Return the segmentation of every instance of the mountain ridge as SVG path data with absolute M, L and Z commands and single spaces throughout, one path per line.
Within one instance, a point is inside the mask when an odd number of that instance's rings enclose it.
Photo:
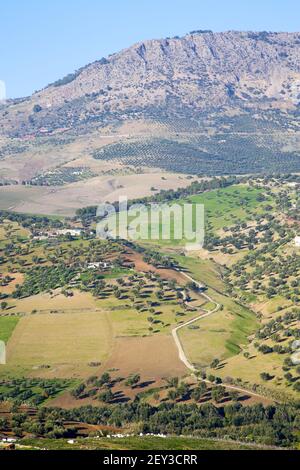
M 142 41 L 83 67 L 26 98 L 8 103 L 0 108 L 0 178 L 15 178 L 22 181 L 26 172 L 26 181 L 40 181 L 45 170 L 55 169 L 60 165 L 79 159 L 81 167 L 93 168 L 96 160 L 112 164 L 131 165 L 135 167 L 148 167 L 188 173 L 224 174 L 272 171 L 299 171 L 300 132 L 300 33 L 248 32 L 231 31 L 218 33 L 199 30 L 180 37 Z
M 123 113 L 140 113 L 152 108 L 161 107 L 176 111 L 184 109 L 204 111 L 226 107 L 235 108 L 251 107 L 285 109 L 296 109 L 300 102 L 300 33 L 259 33 L 230 31 L 223 33 L 200 32 L 167 39 L 156 39 L 139 42 L 130 47 L 87 65 L 46 87 L 20 102 L 8 104 L 5 112 L 12 115 L 26 132 L 32 128 L 49 124 L 51 113 L 60 112 L 63 107 L 67 115 L 66 125 L 76 125 L 82 121 L 109 113 L 119 116 Z M 10 127 L 2 112 L 0 116 L 3 122 L 0 131 L 9 132 Z

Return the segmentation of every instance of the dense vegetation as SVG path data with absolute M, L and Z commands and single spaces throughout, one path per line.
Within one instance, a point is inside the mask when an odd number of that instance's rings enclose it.
M 17 288 L 13 295 L 16 298 L 28 297 L 39 293 L 62 287 L 69 283 L 73 278 L 76 272 L 64 264 L 60 264 L 56 266 L 44 267 L 36 267 L 26 273 L 26 277 L 25 281 L 22 285 Z
M 0 402 L 8 401 L 16 406 L 26 403 L 32 406 L 37 406 L 42 404 L 50 398 L 53 398 L 72 385 L 73 381 L 71 380 L 62 380 L 56 379 L 48 380 L 44 379 L 16 378 L 17 379 L 4 380 L 0 381 Z M 1 428 L 1 418 L 0 420 L 0 430 Z
M 265 145 L 260 145 L 257 135 L 252 136 L 247 128 L 246 135 L 233 133 L 220 133 L 215 137 L 207 136 L 191 137 L 185 140 L 174 137 L 169 139 L 153 138 L 129 140 L 108 145 L 97 150 L 93 154 L 94 158 L 102 160 L 111 160 L 115 159 L 127 165 L 161 168 L 165 170 L 191 174 L 215 175 L 266 173 L 273 173 L 282 171 L 282 160 L 285 164 L 284 170 L 290 172 L 297 172 L 299 168 L 299 159 L 296 152 L 290 152 L 280 153 L 273 143 L 265 141 Z M 243 123 L 235 122 L 241 132 Z M 232 92 L 229 87 L 228 93 Z
M 65 222 L 55 219 L 0 212 L 1 228 L 0 252 L 2 325 L 6 328 L 2 338 L 8 339 L 23 310 L 16 307 L 21 298 L 50 291 L 49 303 L 56 288 L 67 297 L 90 291 L 112 317 L 119 308 L 122 320 L 128 314 L 142 323 L 122 330 L 121 335 L 154 336 L 169 331 L 174 325 L 192 318 L 198 307 L 204 311 L 214 308 L 216 301 L 221 306 L 206 332 L 213 333 L 212 348 L 218 347 L 215 337 L 226 342 L 204 368 L 199 360 L 199 378 L 207 381 L 191 385 L 180 379 L 170 385 L 160 384 L 151 389 L 143 388 L 143 377 L 136 373 L 117 377 L 115 369 L 102 376 L 96 375 L 82 382 L 72 383 L 71 401 L 96 404 L 71 411 L 57 410 L 38 410 L 34 417 L 17 412 L 13 418 L 13 431 L 20 436 L 24 432 L 52 438 L 76 435 L 77 431 L 66 425 L 69 420 L 134 429 L 134 431 L 235 439 L 273 445 L 294 446 L 299 430 L 299 406 L 293 402 L 300 390 L 300 367 L 290 359 L 298 349 L 299 333 L 300 272 L 299 257 L 293 238 L 299 233 L 297 221 L 299 217 L 299 175 L 274 175 L 247 179 L 243 177 L 215 178 L 208 181 L 198 181 L 186 188 L 175 191 L 164 191 L 157 195 L 137 200 L 144 203 L 184 200 L 205 201 L 208 216 L 206 245 L 199 258 L 182 254 L 182 249 L 164 250 L 157 246 L 120 241 L 101 241 L 93 239 L 96 207 L 79 210 L 75 220 Z M 0 383 L 0 398 L 16 405 L 23 403 L 38 406 L 71 386 L 69 382 L 11 378 L 5 383 Z M 155 272 L 136 273 L 133 262 L 136 258 L 156 268 L 183 269 L 206 286 L 213 301 L 196 307 L 198 290 L 193 282 L 180 286 L 173 280 L 165 279 Z M 227 386 L 234 385 L 249 391 L 290 404 L 246 407 L 238 391 Z M 79 218 L 87 228 L 84 237 L 53 237 L 54 227 L 66 227 L 67 222 L 79 227 Z M 186 328 L 188 334 L 202 334 L 206 326 L 203 320 Z M 251 330 L 243 320 L 245 313 L 256 321 Z M 28 310 L 22 315 L 41 314 L 38 310 Z M 95 361 L 88 366 L 97 368 L 102 363 Z M 12 287 L 16 275 L 22 282 Z M 1 428 L 10 427 L 3 420 Z M 250 375 L 257 367 L 257 375 Z M 47 234 L 40 239 L 36 234 Z
M 74 428 L 64 428 L 64 421 L 71 421 L 122 427 L 134 426 L 137 431 L 145 433 L 158 433 L 180 435 L 191 435 L 205 437 L 214 437 L 227 438 L 270 445 L 291 446 L 297 442 L 296 434 L 299 429 L 299 409 L 292 405 L 281 405 L 264 407 L 263 405 L 257 405 L 250 407 L 242 407 L 239 403 L 219 408 L 209 404 L 199 407 L 195 405 L 185 405 L 165 404 L 155 407 L 137 402 L 115 406 L 105 406 L 100 408 L 86 407 L 70 410 L 40 408 L 36 417 L 31 418 L 23 414 L 16 414 L 13 418 L 14 430 L 18 435 L 25 431 L 38 435 L 58 438 L 74 434 Z
M 8 220 L 12 222 L 16 222 L 20 224 L 25 228 L 27 228 L 31 230 L 36 229 L 36 230 L 44 228 L 62 228 L 64 224 L 58 217 L 52 217 L 33 215 L 12 212 L 8 211 L 0 210 L 0 222 L 1 224 L 4 220 Z

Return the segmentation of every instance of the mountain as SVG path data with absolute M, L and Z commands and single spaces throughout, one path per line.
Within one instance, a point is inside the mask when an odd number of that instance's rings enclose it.
M 194 31 L 186 36 L 146 41 L 88 65 L 26 98 L 9 102 L 0 109 L 0 158 L 6 159 L 20 153 L 31 153 L 31 147 L 43 146 L 46 141 L 57 148 L 77 139 L 89 141 L 89 157 L 106 161 L 114 159 L 131 165 L 151 166 L 190 173 L 211 173 L 256 172 L 270 170 L 279 171 L 284 167 L 289 171 L 299 171 L 300 51 L 300 33 L 234 32 L 214 33 L 210 31 Z M 96 142 L 98 132 L 115 137 L 111 143 Z M 42 165 L 33 174 L 37 175 L 46 167 Z M 93 145 L 88 139 L 93 134 Z

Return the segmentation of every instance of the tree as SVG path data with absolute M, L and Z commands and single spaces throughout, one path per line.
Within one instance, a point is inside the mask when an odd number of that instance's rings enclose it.
M 112 393 L 111 389 L 107 389 L 99 395 L 99 400 L 104 402 L 105 403 L 109 403 L 113 400 L 114 396 L 113 391 Z
M 216 359 L 213 360 L 210 366 L 212 369 L 216 369 L 219 365 L 220 364 L 220 360 L 216 358 Z
M 213 388 L 211 393 L 213 400 L 214 400 L 218 403 L 225 397 L 226 393 L 226 391 L 224 387 L 220 386 Z
M 190 388 L 189 390 L 189 385 L 185 383 L 181 383 L 177 389 L 177 393 L 178 395 L 181 399 L 185 399 L 189 394 Z
M 199 401 L 207 391 L 207 387 L 205 383 L 206 382 L 200 382 L 197 387 L 193 390 L 192 394 L 192 398 L 196 401 Z
M 108 372 L 104 372 L 106 373 L 103 373 L 100 379 L 100 385 L 105 385 L 110 383 L 111 381 L 111 377 L 109 373 Z
M 289 373 L 287 373 L 284 375 L 285 379 L 289 382 L 292 382 L 293 381 L 293 377 L 291 373 L 287 372 Z
M 231 400 L 235 402 L 238 401 L 239 396 L 239 392 L 235 390 L 233 390 L 228 393 L 228 394 Z
M 179 378 L 177 377 L 172 377 L 167 380 L 168 385 L 171 387 L 177 388 L 179 383 Z
M 0 416 L 0 430 L 5 431 L 8 429 L 8 422 L 7 418 L 1 418 Z
M 33 111 L 34 113 L 38 113 L 42 111 L 42 107 L 38 104 L 36 104 L 35 106 L 34 104 Z
M 296 392 L 300 392 L 300 382 L 298 381 L 294 384 L 293 388 Z
M 139 374 L 135 374 L 135 375 L 130 376 L 127 380 L 125 384 L 127 386 L 131 386 L 129 387 L 133 388 L 139 383 L 141 378 Z

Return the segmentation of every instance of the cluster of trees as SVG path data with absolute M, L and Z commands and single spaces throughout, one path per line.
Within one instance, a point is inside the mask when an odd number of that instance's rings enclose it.
M 300 308 L 294 308 L 290 311 L 289 311 L 282 315 L 277 316 L 277 318 L 271 320 L 267 323 L 255 334 L 258 339 L 266 339 L 271 338 L 276 341 L 280 341 L 281 337 L 277 334 L 281 332 L 286 336 L 293 337 L 293 335 L 295 339 L 300 337 L 300 329 L 288 329 L 287 327 L 292 323 L 296 321 L 300 321 Z M 287 328 L 290 333 L 287 336 Z
M 227 271 L 226 279 L 230 287 L 237 287 L 244 290 L 250 289 L 253 294 L 265 294 L 269 299 L 279 294 L 297 304 L 300 300 L 300 286 L 297 277 L 300 273 L 300 256 L 296 254 L 294 255 L 282 255 L 278 254 L 278 249 L 292 239 L 292 235 L 289 235 L 276 241 L 271 241 L 262 247 L 246 255 L 239 262 L 232 266 L 231 271 Z
M 108 372 L 104 372 L 100 378 L 96 376 L 92 376 L 85 382 L 78 385 L 71 391 L 71 395 L 78 400 L 90 397 L 95 397 L 100 401 L 106 403 L 112 403 L 116 397 L 113 391 L 113 387 L 118 383 L 123 382 L 127 387 L 131 387 L 133 389 L 138 386 L 141 380 L 141 376 L 138 374 L 134 374 L 130 375 L 127 379 L 120 378 L 112 378 Z
M 273 319 L 264 325 L 256 334 L 256 339 L 265 341 L 270 340 L 272 341 L 271 345 L 264 342 L 260 343 L 256 342 L 254 344 L 261 353 L 265 354 L 276 353 L 282 355 L 289 355 L 284 358 L 282 368 L 283 372 L 285 372 L 284 377 L 289 384 L 292 385 L 293 389 L 298 392 L 300 391 L 300 367 L 293 363 L 291 359 L 291 355 L 294 351 L 292 346 L 295 340 L 300 339 L 300 330 L 297 326 L 297 324 L 300 320 L 300 308 L 294 308 L 283 315 L 279 315 L 276 319 Z M 272 380 L 274 377 L 264 373 L 260 374 L 264 381 Z M 290 327 L 292 323 L 294 327 Z
M 69 387 L 71 383 L 71 380 L 47 379 L 39 379 L 22 378 L 18 379 L 6 380 L 0 382 L 0 402 L 8 401 L 12 403 L 16 406 L 26 403 L 34 406 L 38 406 L 50 398 L 54 398 L 58 394 Z
M 30 215 L 18 213 L 9 212 L 9 211 L 0 210 L 0 224 L 5 220 L 9 220 L 12 222 L 17 222 L 25 228 L 32 229 L 33 227 L 38 230 L 48 228 L 63 228 L 64 224 L 61 220 L 54 218 L 49 218 L 45 216 L 40 216 Z
M 292 405 L 274 405 L 265 407 L 260 404 L 249 407 L 244 407 L 239 403 L 235 403 L 222 407 L 216 407 L 211 404 L 206 404 L 199 406 L 195 404 L 178 405 L 173 403 L 163 403 L 156 407 L 137 401 L 130 403 L 104 406 L 97 408 L 90 406 L 70 410 L 41 408 L 38 412 L 36 417 L 32 418 L 23 414 L 14 414 L 13 419 L 14 431 L 20 435 L 25 431 L 33 433 L 38 436 L 59 437 L 74 434 L 75 430 L 67 428 L 63 423 L 73 421 L 82 422 L 91 424 L 108 425 L 119 427 L 137 426 L 141 432 L 164 433 L 179 435 L 190 435 L 206 437 L 225 437 L 237 440 L 245 440 L 262 444 L 284 446 L 293 446 L 297 441 L 297 432 L 299 432 L 300 420 L 299 407 Z
M 26 276 L 25 281 L 22 285 L 16 286 L 16 289 L 13 294 L 13 298 L 23 298 L 38 294 L 42 292 L 50 291 L 59 287 L 62 287 L 66 285 L 74 278 L 76 271 L 72 268 L 63 263 L 61 263 L 55 266 L 38 266 L 33 268 L 26 272 Z
M 144 252 L 144 255 L 143 260 L 147 263 L 152 265 L 156 267 L 171 268 L 175 267 L 175 262 L 170 257 L 166 256 L 163 255 L 156 251 L 154 251 L 148 250 Z

